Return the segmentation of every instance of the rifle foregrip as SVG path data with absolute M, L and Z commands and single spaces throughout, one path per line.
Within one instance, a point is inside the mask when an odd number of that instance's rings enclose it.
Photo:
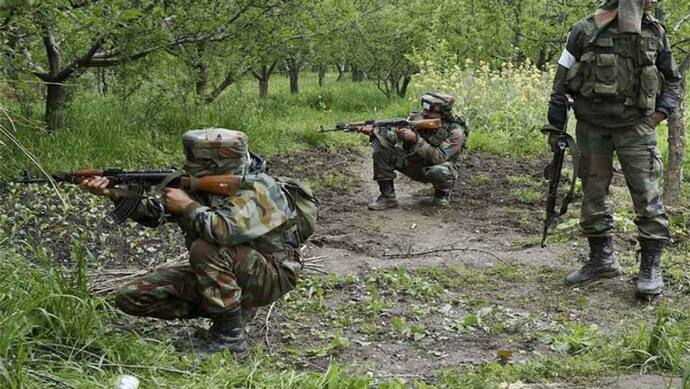
M 415 129 L 420 130 L 435 130 L 440 128 L 441 126 L 441 120 L 439 119 L 423 119 L 411 122 L 414 126 Z
M 185 176 L 181 177 L 180 185 L 184 189 L 188 189 L 193 192 L 203 192 L 212 194 L 228 196 L 234 194 L 237 190 L 241 182 L 241 177 L 234 175 L 217 175 L 215 176 L 206 176 L 193 180 Z

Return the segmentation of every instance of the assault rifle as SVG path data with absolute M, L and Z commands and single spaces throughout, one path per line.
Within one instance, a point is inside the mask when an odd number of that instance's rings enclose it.
M 361 128 L 368 125 L 377 128 L 398 128 L 409 127 L 415 130 L 421 131 L 430 130 L 436 130 L 441 128 L 441 119 L 429 119 L 411 120 L 400 118 L 394 118 L 396 119 L 373 120 L 345 123 L 337 123 L 334 128 L 326 129 L 322 126 L 320 127 L 319 132 L 334 132 L 338 131 L 347 132 L 356 132 Z
M 196 178 L 185 174 L 180 170 L 174 168 L 162 169 L 127 170 L 119 168 L 97 169 L 85 169 L 76 171 L 51 173 L 51 177 L 54 181 L 75 184 L 79 184 L 84 180 L 99 176 L 107 178 L 109 182 L 108 186 L 124 198 L 117 203 L 115 209 L 109 213 L 116 223 L 122 223 L 133 213 L 145 193 L 155 187 L 159 189 L 166 187 L 181 188 L 189 192 L 202 192 L 219 195 L 228 196 L 236 191 L 240 184 L 253 176 L 266 170 L 266 162 L 258 155 L 250 153 L 251 161 L 249 169 L 249 175 L 213 175 Z M 49 183 L 47 178 L 34 178 L 25 170 L 20 178 L 12 182 L 23 184 Z
M 546 212 L 541 243 L 541 248 L 545 247 L 545 243 L 548 231 L 548 229 L 556 218 L 564 215 L 567 211 L 568 207 L 574 196 L 576 182 L 578 171 L 577 154 L 578 152 L 575 140 L 568 134 L 550 127 L 546 127 L 541 131 L 548 133 L 557 131 L 558 137 L 553 153 L 552 161 L 547 165 L 544 171 L 544 176 L 549 182 L 547 195 Z M 558 194 L 558 188 L 560 183 L 565 152 L 567 148 L 571 148 L 574 168 L 569 191 L 565 197 L 558 212 L 556 210 L 556 205 Z

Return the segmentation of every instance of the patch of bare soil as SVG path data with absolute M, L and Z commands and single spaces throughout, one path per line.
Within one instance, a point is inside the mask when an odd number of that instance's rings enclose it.
M 367 204 L 377 196 L 369 150 L 362 149 L 310 150 L 271 159 L 270 174 L 294 176 L 312 184 L 321 202 L 319 227 L 303 253 L 306 258 L 320 258 L 329 277 L 306 277 L 298 288 L 269 308 L 262 309 L 250 327 L 251 342 L 278 357 L 277 366 L 295 366 L 318 370 L 326 368 L 332 359 L 380 378 L 422 379 L 434 383 L 440 370 L 495 361 L 499 348 L 512 351 L 512 363 L 557 353 L 559 339 L 575 325 L 592 326 L 605 335 L 615 334 L 631 323 L 652 322 L 657 302 L 641 302 L 634 297 L 632 280 L 628 275 L 572 289 L 561 284 L 567 272 L 580 266 L 578 259 L 586 254 L 584 239 L 571 240 L 542 249 L 537 246 L 543 219 L 543 160 L 516 160 L 480 153 L 465 155 L 449 209 L 431 206 L 432 186 L 414 182 L 402 176 L 395 181 L 400 207 L 382 212 L 368 211 Z M 46 243 L 45 247 L 70 267 L 75 253 L 86 253 L 93 267 L 145 269 L 185 255 L 179 232 L 169 227 L 146 231 L 132 222 L 118 227 L 106 220 L 110 202 L 86 196 L 73 189 L 66 191 L 70 206 L 64 209 L 46 187 L 31 189 L 11 187 L 0 197 L 0 223 L 7 238 Z M 153 336 L 167 336 L 162 327 L 190 339 L 200 321 L 169 323 L 142 319 Z M 635 381 L 628 377 L 593 383 L 587 387 L 658 387 L 651 375 Z M 675 295 L 672 288 L 659 300 L 688 305 L 688 295 Z M 625 242 L 616 250 L 630 254 L 632 246 Z M 637 382 L 638 386 L 618 383 Z
M 511 349 L 515 361 L 556 353 L 555 338 L 574 325 L 595 325 L 596 330 L 608 336 L 622 330 L 626 323 L 652 321 L 655 314 L 654 305 L 635 298 L 633 281 L 627 277 L 601 281 L 579 288 L 566 288 L 561 281 L 567 272 L 580 266 L 577 260 L 586 254 L 584 240 L 555 244 L 545 249 L 535 247 L 541 232 L 544 201 L 521 197 L 521 190 L 544 192 L 543 172 L 544 160 L 513 160 L 481 153 L 465 156 L 450 208 L 438 209 L 431 206 L 432 186 L 414 182 L 401 175 L 396 181 L 396 190 L 400 204 L 398 208 L 380 212 L 369 211 L 365 206 L 378 195 L 368 151 L 356 149 L 327 152 L 315 151 L 273 159 L 272 165 L 276 171 L 320 183 L 318 193 L 322 203 L 319 228 L 309 244 L 305 256 L 324 258 L 326 271 L 352 279 L 351 283 L 327 288 L 318 296 L 324 305 L 319 309 L 296 312 L 289 300 L 278 304 L 273 311 L 277 328 L 269 331 L 266 338 L 273 350 L 298 350 L 303 365 L 327 366 L 341 340 L 332 338 L 335 332 L 348 341 L 348 346 L 335 354 L 342 363 L 360 367 L 379 377 L 423 378 L 431 383 L 439 369 L 479 364 L 494 360 L 499 349 Z M 430 298 L 409 293 L 426 280 L 444 291 Z M 387 284 L 375 277 L 390 272 L 416 281 Z M 326 177 L 343 176 L 348 177 L 329 187 Z M 669 292 L 662 300 L 688 299 Z M 429 274 L 434 272 L 451 275 L 450 279 Z M 601 387 L 621 387 L 601 382 Z M 346 312 L 341 307 L 360 307 Z M 640 382 L 643 387 L 657 387 Z

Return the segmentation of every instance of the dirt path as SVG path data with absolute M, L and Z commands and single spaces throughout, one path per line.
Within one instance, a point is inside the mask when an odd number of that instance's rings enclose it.
M 305 256 L 323 258 L 325 270 L 336 275 L 334 280 L 310 286 L 306 297 L 319 296 L 320 304 L 307 307 L 289 307 L 290 300 L 276 306 L 273 314 L 280 327 L 268 337 L 273 349 L 301 355 L 305 367 L 326 366 L 333 354 L 341 363 L 363 369 L 378 377 L 421 378 L 433 382 L 438 371 L 493 361 L 499 349 L 510 349 L 514 361 L 553 354 L 559 346 L 555 339 L 579 326 L 598 334 L 612 335 L 633 321 L 650 321 L 654 315 L 653 305 L 635 299 L 631 279 L 626 276 L 572 289 L 564 286 L 561 281 L 568 271 L 579 267 L 577 258 L 585 255 L 584 239 L 568 239 L 544 249 L 538 247 L 543 205 L 527 191 L 542 193 L 540 174 L 543 161 L 512 161 L 490 155 L 474 154 L 466 157 L 450 209 L 436 209 L 431 204 L 432 188 L 401 176 L 395 181 L 400 207 L 382 212 L 367 211 L 366 204 L 377 195 L 377 187 L 371 179 L 372 166 L 366 150 L 355 150 L 323 157 L 317 154 L 286 158 L 289 166 L 308 166 L 302 178 L 310 179 L 322 196 L 320 226 L 305 252 Z M 587 383 L 587 387 L 620 387 L 627 377 Z M 658 377 L 645 376 L 636 387 L 658 387 Z M 433 251 L 424 255 L 392 255 Z
M 322 258 L 326 276 L 305 277 L 299 286 L 269 309 L 263 308 L 248 330 L 252 343 L 275 357 L 276 366 L 320 371 L 333 362 L 381 379 L 396 377 L 404 381 L 419 379 L 433 384 L 449 370 L 496 361 L 498 350 L 509 350 L 513 364 L 553 357 L 560 359 L 602 337 L 617 337 L 623 330 L 635 330 L 640 324 L 654 322 L 659 301 L 682 307 L 690 305 L 690 297 L 669 286 L 665 295 L 650 303 L 634 298 L 635 263 L 632 233 L 623 232 L 616 237 L 616 250 L 626 270 L 624 276 L 576 288 L 566 288 L 561 281 L 567 272 L 579 266 L 578 258 L 584 257 L 586 242 L 576 233 L 577 212 L 570 213 L 564 222 L 572 228 L 557 229 L 546 250 L 538 247 L 541 228 L 544 186 L 541 160 L 519 160 L 479 153 L 466 155 L 450 208 L 439 209 L 431 206 L 432 187 L 400 177 L 396 182 L 400 208 L 372 213 L 365 207 L 378 193 L 372 179 L 369 149 L 346 150 L 311 150 L 272 159 L 271 174 L 293 176 L 310 182 L 321 200 L 319 227 L 303 253 L 308 258 Z M 12 187 L 0 199 L 3 227 L 13 239 L 46 243 L 46 249 L 68 267 L 73 265 L 73 252 L 85 252 L 96 273 L 113 269 L 141 269 L 186 256 L 178 230 L 170 226 L 146 230 L 131 222 L 116 227 L 104 217 L 112 204 L 84 195 L 72 187 L 66 193 L 74 208 L 56 213 L 62 208 L 47 187 L 22 188 Z M 121 325 L 146 328 L 154 337 L 168 339 L 208 326 L 202 321 L 164 322 L 126 317 Z M 576 382 L 575 387 L 659 387 L 659 376 L 606 377 L 594 382 Z M 626 194 L 619 176 L 611 192 Z

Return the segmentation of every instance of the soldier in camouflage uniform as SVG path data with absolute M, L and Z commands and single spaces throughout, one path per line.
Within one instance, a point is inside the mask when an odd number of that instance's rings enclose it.
M 389 128 L 373 128 L 369 126 L 362 127 L 360 131 L 372 137 L 374 180 L 379 184 L 380 194 L 376 200 L 369 204 L 368 208 L 372 210 L 382 210 L 398 206 L 394 186 L 397 170 L 414 180 L 431 184 L 435 187 L 434 205 L 448 206 L 452 189 L 456 179 L 460 153 L 469 134 L 464 122 L 451 112 L 455 97 L 443 93 L 429 92 L 421 96 L 422 112 L 412 114 L 408 120 L 433 119 L 441 118 L 442 128 L 430 131 L 418 131 L 408 128 L 402 128 L 395 131 Z
M 571 29 L 564 52 L 560 58 L 549 106 L 548 118 L 550 125 L 549 143 L 553 146 L 557 138 L 557 133 L 564 130 L 569 102 L 567 94 L 574 100 L 574 110 L 577 121 L 576 135 L 580 154 L 580 176 L 582 180 L 583 196 L 580 226 L 590 245 L 590 260 L 580 269 L 567 276 L 566 284 L 575 285 L 601 277 L 612 277 L 620 274 L 620 267 L 614 256 L 611 234 L 613 219 L 606 202 L 613 171 L 612 160 L 614 150 L 620 162 L 634 205 L 641 249 L 641 262 L 637 285 L 638 292 L 643 295 L 658 295 L 663 287 L 662 273 L 659 265 L 663 246 L 669 239 L 668 219 L 662 203 L 658 182 L 662 169 L 662 161 L 657 145 L 656 125 L 676 109 L 679 99 L 680 74 L 674 61 L 664 27 L 648 13 L 655 0 L 608 0 L 594 14 L 581 20 Z
M 161 198 L 143 198 L 131 218 L 144 226 L 155 227 L 166 221 L 172 221 L 178 224 L 184 233 L 189 256 L 189 264 L 158 271 L 143 277 L 124 287 L 116 295 L 116 305 L 125 312 L 133 315 L 172 319 L 207 317 L 213 319 L 208 336 L 212 341 L 206 351 L 219 351 L 225 349 L 237 354 L 248 350 L 243 333 L 244 321 L 242 316 L 254 308 L 268 304 L 279 298 L 294 287 L 301 267 L 297 250 L 299 243 L 292 224 L 287 222 L 295 215 L 280 187 L 273 178 L 265 174 L 257 174 L 244 181 L 234 195 L 222 196 L 197 192 L 188 193 L 181 189 L 165 188 Z M 244 175 L 249 161 L 246 135 L 241 132 L 221 129 L 190 130 L 184 134 L 183 141 L 186 158 L 184 169 L 192 177 L 225 174 Z M 82 188 L 93 193 L 111 197 L 116 203 L 122 200 L 117 191 L 109 190 L 107 178 L 97 177 L 82 183 Z

